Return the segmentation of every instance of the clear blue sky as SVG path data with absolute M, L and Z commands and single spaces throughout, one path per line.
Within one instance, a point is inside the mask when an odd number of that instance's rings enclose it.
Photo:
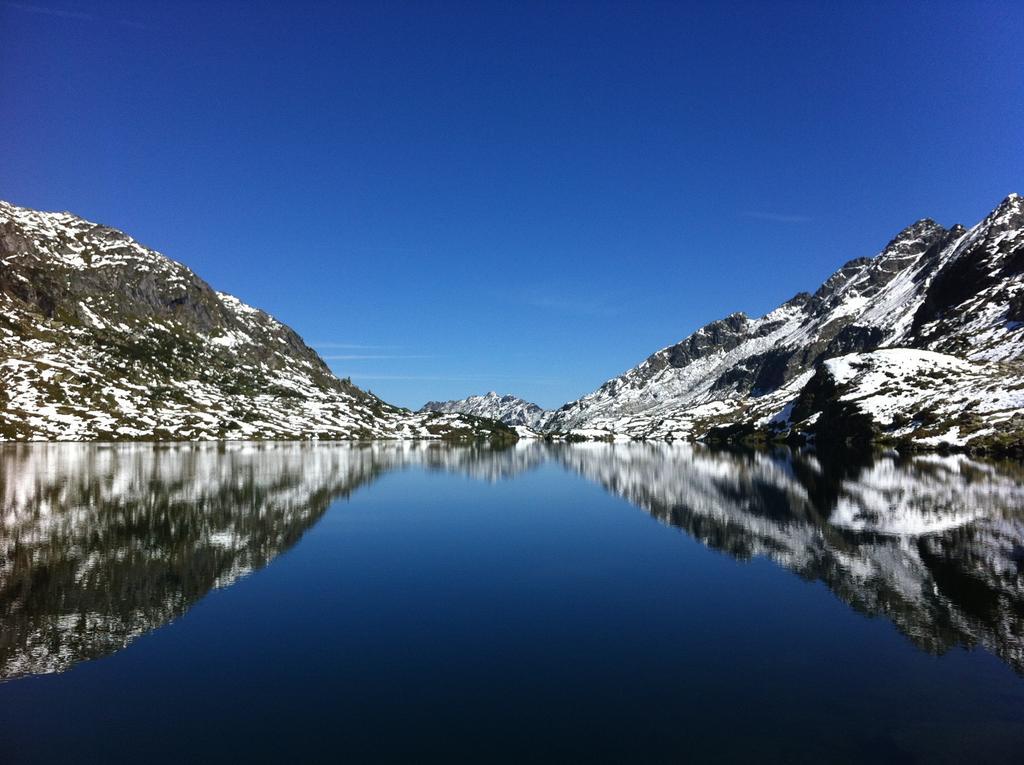
M 553 407 L 582 394 L 700 326 L 737 309 L 756 315 L 820 281 L 849 258 L 873 254 L 900 228 L 921 217 L 972 224 L 1012 191 L 1024 192 L 1024 3 L 599 3 L 535 3 L 69 2 L 65 0 L 0 0 L 0 198 L 35 208 L 67 210 L 119 228 L 189 266 L 214 285 L 276 315 L 318 348 L 338 373 L 403 406 L 498 389 Z

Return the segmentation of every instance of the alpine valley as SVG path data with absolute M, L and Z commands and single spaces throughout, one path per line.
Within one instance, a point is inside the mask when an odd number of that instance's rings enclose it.
M 801 293 L 759 319 L 738 312 L 705 326 L 585 396 L 552 412 L 513 396 L 490 393 L 457 401 L 429 402 L 417 414 L 386 403 L 333 374 L 296 333 L 268 315 L 208 286 L 186 267 L 142 246 L 125 234 L 66 213 L 42 213 L 0 202 L 0 438 L 6 440 L 479 438 L 515 440 L 518 435 L 596 439 L 883 443 L 905 448 L 1024 454 L 1024 199 L 1013 193 L 977 226 L 946 228 L 926 218 L 902 230 L 877 256 L 847 262 L 813 294 Z

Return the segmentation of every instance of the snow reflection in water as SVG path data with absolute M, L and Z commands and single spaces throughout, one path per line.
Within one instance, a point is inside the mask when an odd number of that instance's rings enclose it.
M 763 555 L 802 577 L 823 581 L 835 595 L 862 613 L 886 616 L 921 649 L 938 654 L 957 646 L 982 646 L 1024 673 L 1024 471 L 1016 465 L 991 465 L 959 457 L 843 456 L 834 460 L 786 451 L 734 452 L 667 444 L 523 444 L 507 449 L 427 443 L 380 442 L 371 444 L 8 445 L 0 449 L 0 678 L 64 671 L 76 663 L 115 652 L 139 636 L 180 616 L 212 589 L 226 586 L 293 546 L 335 501 L 387 472 L 410 467 L 457 472 L 493 482 L 552 462 L 597 484 L 710 547 L 742 560 Z

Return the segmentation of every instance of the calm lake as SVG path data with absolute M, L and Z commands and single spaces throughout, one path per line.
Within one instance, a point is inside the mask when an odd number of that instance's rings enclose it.
M 741 452 L 662 444 L 526 444 L 504 449 L 434 444 L 9 445 L 0 452 L 0 762 L 257 761 L 967 762 L 1020 762 L 1024 739 L 1024 468 L 952 457 L 814 456 L 783 452 Z

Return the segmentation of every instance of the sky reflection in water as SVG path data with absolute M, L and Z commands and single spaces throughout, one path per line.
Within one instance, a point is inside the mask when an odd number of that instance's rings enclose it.
M 836 761 L 1002 759 L 1024 743 L 1024 577 L 1024 486 L 1019 466 L 982 464 L 958 457 L 817 457 L 788 453 L 728 452 L 666 444 L 524 444 L 505 450 L 420 443 L 371 444 L 15 445 L 0 448 L 0 675 L 0 722 L 12 760 L 168 758 L 203 754 L 260 759 L 322 755 L 377 760 L 409 757 L 674 760 L 697 757 Z

